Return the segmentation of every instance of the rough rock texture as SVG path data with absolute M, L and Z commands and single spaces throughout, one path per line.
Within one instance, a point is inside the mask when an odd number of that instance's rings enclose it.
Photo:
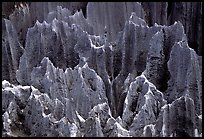
M 144 13 L 140 3 L 134 2 L 118 2 L 120 3 L 112 2 L 107 3 L 105 2 L 101 2 L 97 3 L 91 2 L 93 3 L 88 3 L 87 8 L 87 18 L 88 22 L 92 24 L 94 28 L 94 34 L 99 35 L 103 35 L 105 31 L 107 31 L 108 41 L 109 42 L 114 41 L 116 38 L 117 33 L 123 29 L 125 24 L 125 22 L 130 16 L 132 12 L 136 12 L 136 14 L 137 16 L 142 18 L 144 17 Z
M 25 41 L 27 32 L 29 27 L 31 27 L 35 24 L 37 20 L 41 22 L 42 22 L 47 19 L 47 16 L 52 13 L 53 10 L 57 10 L 57 6 L 61 6 L 65 7 L 69 9 L 69 13 L 66 16 L 74 14 L 77 11 L 81 9 L 82 9 L 84 13 L 82 14 L 86 15 L 86 8 L 87 2 L 3 2 L 2 9 L 2 16 L 10 20 L 14 26 L 17 32 L 19 39 L 20 43 L 24 46 L 25 46 Z
M 65 102 L 64 98 L 69 98 L 78 112 L 83 118 L 87 118 L 88 114 L 87 112 L 88 112 L 96 105 L 100 103 L 107 102 L 107 99 L 105 93 L 105 87 L 103 82 L 101 78 L 96 74 L 94 70 L 90 69 L 87 64 L 82 67 L 75 68 L 74 70 L 70 69 L 70 68 L 65 70 L 65 72 L 64 73 L 62 69 L 57 68 L 56 69 L 48 58 L 44 58 L 41 63 L 42 64 L 38 67 L 34 68 L 31 74 L 31 84 L 35 87 L 39 88 L 41 92 L 48 94 L 48 96 L 52 99 L 57 99 L 60 101 Z
M 169 7 L 168 25 L 170 25 L 174 23 L 176 21 L 181 21 L 181 22 L 184 26 L 185 32 L 187 35 L 188 39 L 188 43 L 190 47 L 194 49 L 197 53 L 198 55 L 202 55 L 202 15 L 202 2 L 170 2 L 168 3 Z
M 183 25 L 188 38 L 188 43 L 190 47 L 194 49 L 197 53 L 197 54 L 202 55 L 202 43 L 201 39 L 202 35 L 202 7 L 202 2 L 141 2 L 141 4 L 144 10 L 145 21 L 151 26 L 155 23 L 157 23 L 163 25 L 170 25 L 174 24 L 175 21 L 180 21 Z
M 167 137 L 187 136 L 196 137 L 202 136 L 202 56 L 198 56 L 202 44 L 200 42 L 202 34 L 198 34 L 201 28 L 201 3 L 175 3 L 165 2 L 157 3 L 153 2 L 131 3 L 127 2 L 115 3 L 81 3 L 41 2 L 31 3 L 4 3 L 2 23 L 2 130 L 2 136 L 9 136 L 13 137 L 24 136 L 36 137 L 40 136 L 59 137 Z M 10 13 L 5 7 L 12 7 L 16 5 Z M 192 39 L 199 45 L 192 47 Z M 190 14 L 184 12 L 192 10 Z M 174 11 L 178 12 L 178 16 Z
M 171 52 L 170 58 L 168 62 L 168 68 L 171 76 L 169 81 L 168 82 L 168 96 L 167 101 L 171 102 L 177 98 L 185 94 L 188 94 L 194 101 L 196 113 L 199 115 L 202 113 L 202 105 L 201 101 L 202 97 L 201 72 L 199 67 L 198 58 L 198 57 L 194 50 L 190 49 L 187 45 L 188 45 L 185 41 L 181 41 L 179 42 L 174 44 L 174 45 Z M 188 61 L 188 63 L 183 64 L 184 61 Z
M 11 22 L 12 21 L 10 21 L 6 19 L 2 19 L 2 74 L 2 80 L 7 80 L 13 83 L 16 83 L 16 70 L 18 69 L 19 63 L 20 58 L 24 51 L 21 45 L 18 40 L 16 31 L 13 26 Z
M 21 39 L 25 39 L 25 34 L 27 32 L 28 26 L 31 27 L 38 19 L 41 23 L 47 18 L 47 14 L 52 11 L 56 9 L 57 6 L 61 6 L 64 8 L 68 8 L 72 15 L 78 10 L 82 9 L 84 16 L 87 17 L 90 23 L 94 24 L 94 33 L 97 35 L 102 35 L 104 32 L 105 25 L 107 30 L 109 30 L 108 35 L 111 41 L 117 37 L 117 32 L 122 30 L 125 24 L 125 22 L 129 17 L 132 12 L 136 12 L 137 16 L 144 19 L 150 27 L 156 23 L 166 25 L 172 25 L 176 21 L 180 21 L 184 26 L 188 39 L 189 46 L 194 49 L 200 55 L 202 55 L 202 2 L 140 2 L 120 2 L 116 3 L 112 2 L 107 3 L 101 2 L 96 3 L 92 2 L 86 3 L 88 2 L 2 2 L 2 16 L 9 19 L 9 15 L 13 13 L 19 18 L 12 18 L 16 20 L 12 23 L 17 25 L 15 25 L 18 34 L 22 37 L 22 34 L 24 37 Z M 18 24 L 22 22 L 24 24 Z M 23 27 L 23 30 L 19 29 Z
M 145 126 L 153 123 L 156 122 L 158 116 L 162 106 L 166 104 L 166 100 L 164 100 L 163 94 L 159 91 L 156 88 L 153 84 L 148 81 L 144 75 L 143 75 L 136 77 L 134 82 L 133 80 L 129 86 L 129 87 L 126 98 L 125 97 L 124 108 L 122 118 L 123 122 L 123 126 L 127 129 L 129 129 L 131 134 L 133 134 L 133 136 L 141 136 L 143 129 Z
M 179 137 L 183 137 L 196 136 L 196 130 L 200 130 L 201 127 L 198 126 L 197 115 L 195 112 L 194 101 L 186 95 L 177 99 L 170 104 L 167 104 L 163 106 L 158 119 L 154 127 L 156 129 L 155 131 L 153 130 L 151 131 L 154 137 L 155 136 L 161 136 L 165 137 L 168 136 Z M 201 132 L 197 135 L 198 137 L 200 133 L 202 134 Z
M 143 19 L 137 19 L 139 20 L 135 20 L 135 23 L 131 21 L 127 21 L 123 32 L 123 39 L 121 52 L 122 54 L 121 58 L 122 62 L 121 66 L 121 70 L 116 78 L 114 79 L 113 84 L 113 89 L 115 100 L 115 104 L 116 110 L 119 105 L 118 106 L 120 96 L 124 89 L 123 84 L 129 73 L 132 73 L 137 76 L 141 74 L 145 69 L 145 67 L 144 63 L 146 63 L 146 59 L 149 47 L 149 42 L 151 38 L 160 28 L 161 27 L 153 27 L 149 28 L 148 26 L 143 26 L 141 23 L 143 22 L 137 22 Z M 115 67 L 118 65 L 112 65 Z M 131 16 L 130 19 L 132 18 Z

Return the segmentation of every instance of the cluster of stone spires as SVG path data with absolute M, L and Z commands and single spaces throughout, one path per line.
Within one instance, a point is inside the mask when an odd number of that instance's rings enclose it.
M 57 6 L 56 10 L 50 12 L 43 23 L 37 22 L 33 27 L 29 28 L 26 34 L 25 44 L 24 49 L 21 45 L 16 30 L 17 23 L 9 20 L 3 19 L 3 23 L 2 60 L 2 77 L 10 82 L 2 81 L 2 90 L 3 130 L 5 136 L 18 136 L 22 135 L 31 136 L 202 136 L 202 84 L 200 59 L 193 49 L 189 48 L 183 26 L 179 21 L 170 26 L 155 25 L 150 28 L 143 19 L 138 17 L 140 12 L 131 13 L 131 18 L 126 21 L 124 25 L 124 29 L 116 35 L 113 45 L 106 41 L 111 41 L 110 32 L 115 30 L 101 26 L 103 32 L 101 36 L 97 36 L 94 28 L 95 24 L 89 15 L 90 9 L 87 13 L 87 19 L 85 19 L 81 11 L 71 15 L 69 10 Z M 91 8 L 98 7 L 91 4 L 87 8 Z M 97 18 L 96 15 L 92 18 Z

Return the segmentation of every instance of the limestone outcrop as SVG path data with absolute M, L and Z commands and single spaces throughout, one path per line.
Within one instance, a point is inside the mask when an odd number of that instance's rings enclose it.
M 202 137 L 202 56 L 199 56 L 201 44 L 199 40 L 202 35 L 195 33 L 193 28 L 195 21 L 190 22 L 182 18 L 191 19 L 196 12 L 197 17 L 202 16 L 198 3 L 172 3 L 168 2 L 154 3 L 149 2 L 93 3 L 64 3 L 58 2 L 54 3 L 44 2 L 32 3 L 19 3 L 10 14 L 4 7 L 2 21 L 2 136 L 16 137 L 20 136 L 33 137 L 151 137 Z M 180 4 L 181 10 L 177 19 L 173 9 L 178 10 Z M 187 11 L 191 10 L 192 6 L 192 14 L 183 15 L 183 8 Z M 191 41 L 194 37 L 198 46 L 192 47 Z M 9 7 L 18 3 L 2 4 Z M 198 28 L 200 32 L 200 20 L 198 20 Z M 193 31 L 195 36 L 191 35 Z
M 16 83 L 17 81 L 15 75 L 16 77 L 16 72 L 19 66 L 19 62 L 20 58 L 22 55 L 24 51 L 24 50 L 21 44 L 20 44 L 17 36 L 18 36 L 14 27 L 10 20 L 4 19 L 2 19 L 2 74 L 2 80 L 7 80 L 13 83 Z

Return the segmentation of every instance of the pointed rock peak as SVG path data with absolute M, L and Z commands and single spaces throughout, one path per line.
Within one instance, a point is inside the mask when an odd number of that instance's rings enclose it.
M 184 30 L 183 24 L 179 21 L 175 21 L 173 25 L 178 27 L 183 29 L 181 30 Z
M 57 6 L 57 11 L 62 11 L 64 9 L 66 9 L 61 7 L 63 6 Z
M 188 45 L 188 44 L 185 40 L 181 40 L 183 41 L 180 41 L 174 44 L 182 48 L 187 47 Z M 188 48 L 189 48 L 190 47 L 188 47 Z
M 44 57 L 41 62 L 41 64 L 47 63 L 52 64 L 52 63 L 49 59 L 48 57 Z
M 56 17 L 52 20 L 52 24 L 56 25 L 57 23 L 58 25 L 59 21 Z
M 181 33 L 179 34 L 184 36 L 183 39 L 184 41 L 184 39 L 187 40 L 187 39 L 184 28 L 183 24 L 179 21 L 175 21 L 173 25 L 169 26 L 164 26 L 167 28 L 168 28 L 172 30 L 176 30 L 173 32 L 177 33 L 178 36 L 178 33 Z
M 90 111 L 89 115 L 93 115 L 95 113 L 100 113 L 105 110 L 107 112 L 103 114 L 106 114 L 111 115 L 110 109 L 107 103 L 105 102 L 100 104 L 99 104 L 93 107 L 94 108 Z
M 85 119 L 76 111 L 75 110 L 76 114 L 77 118 L 78 118 L 79 122 L 84 123 L 85 121 Z
M 2 83 L 2 88 L 11 87 L 11 85 L 7 80 L 3 80 Z
M 137 25 L 141 26 L 148 27 L 148 26 L 144 19 L 141 19 L 141 18 L 137 16 L 135 12 L 132 12 L 130 17 L 129 20 L 130 21 L 131 21 Z
M 35 27 L 36 26 L 40 26 L 41 24 L 37 19 L 36 22 L 34 26 Z
M 86 68 L 90 69 L 87 62 L 83 65 L 83 67 L 81 68 L 88 69 Z
M 4 24 L 11 24 L 11 21 L 5 18 L 1 19 L 6 23 Z
M 72 14 L 72 17 L 76 17 L 76 16 L 84 18 L 81 8 L 80 10 L 75 12 L 73 16 Z
M 158 27 L 162 25 L 158 25 L 156 22 L 154 25 L 156 27 Z
M 143 82 L 147 81 L 147 79 L 143 73 L 141 75 L 136 77 L 136 80 L 141 80 Z
M 49 24 L 44 20 L 42 24 L 43 25 L 48 26 Z

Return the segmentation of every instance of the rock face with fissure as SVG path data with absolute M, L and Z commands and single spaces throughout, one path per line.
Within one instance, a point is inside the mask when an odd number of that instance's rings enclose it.
M 194 50 L 190 49 L 189 50 L 188 44 L 184 41 L 180 41 L 173 46 L 168 63 L 168 68 L 170 72 L 171 77 L 169 81 L 168 82 L 168 92 L 167 90 L 168 96 L 168 101 L 171 102 L 176 99 L 183 95 L 188 94 L 194 101 L 195 109 L 197 114 L 200 115 L 202 112 L 202 105 L 201 101 L 202 97 L 201 73 L 198 62 L 198 57 Z M 188 61 L 187 63 L 183 64 L 185 62 L 183 61 Z
M 13 26 L 11 22 L 12 21 L 10 21 L 6 19 L 2 19 L 2 74 L 3 72 L 2 77 L 3 80 L 7 80 L 13 83 L 16 83 L 16 72 L 18 68 L 19 64 L 19 62 L 20 58 L 24 51 L 20 43 L 19 43 L 16 31 Z
M 130 133 L 134 136 L 141 136 L 143 129 L 145 126 L 156 122 L 157 119 L 162 106 L 166 104 L 166 102 L 162 93 L 156 89 L 156 88 L 153 84 L 148 81 L 144 75 L 143 75 L 136 77 L 134 82 L 133 80 L 129 86 L 126 98 L 125 98 L 123 114 L 122 116 L 123 124 L 125 128 L 130 130 Z
M 197 122 L 198 122 L 197 118 L 198 116 L 195 112 L 194 101 L 187 95 L 186 95 L 177 99 L 170 104 L 167 104 L 163 106 L 157 121 L 154 127 L 151 131 L 154 136 L 161 136 L 165 137 L 167 136 L 171 136 L 176 137 L 174 136 L 180 137 L 199 136 L 200 132 L 197 135 L 196 131 L 202 131 L 201 127 L 198 126 Z M 153 130 L 156 129 L 155 131 Z
M 173 3 L 169 3 L 169 8 L 168 25 L 170 25 L 174 23 L 176 21 L 182 21 L 180 22 L 184 25 L 185 33 L 187 34 L 188 40 L 188 45 L 196 51 L 198 55 L 202 55 L 202 15 L 202 2 L 171 2 Z
M 26 44 L 25 51 L 20 60 L 20 63 L 19 68 L 17 72 L 17 80 L 22 84 L 30 84 L 30 74 L 32 70 L 32 68 L 38 65 L 43 58 L 44 57 L 48 57 L 52 60 L 54 65 L 61 68 L 65 69 L 65 67 L 70 67 L 72 68 L 76 66 L 78 62 L 78 56 L 76 52 L 74 50 L 74 45 L 76 44 L 77 40 L 77 26 L 73 26 L 69 27 L 67 23 L 62 21 L 54 20 L 53 19 L 52 24 L 49 24 L 45 22 L 41 23 L 37 22 L 36 23 L 34 27 L 30 28 L 27 34 Z
M 144 18 L 144 12 L 139 2 L 121 2 L 117 3 L 113 2 L 105 3 L 107 2 L 101 2 L 97 3 L 91 2 L 93 3 L 88 3 L 87 8 L 87 19 L 89 23 L 93 25 L 94 29 L 94 34 L 96 35 L 100 35 L 104 34 L 104 31 L 107 31 L 108 40 L 106 41 L 110 42 L 115 40 L 118 32 L 123 30 L 122 29 L 124 28 L 125 22 L 130 16 L 132 12 L 135 12 L 138 17 L 143 18 Z
M 64 70 L 66 71 L 64 73 L 62 69 L 56 68 L 55 68 L 49 59 L 45 58 L 44 58 L 41 63 L 41 64 L 43 64 L 38 67 L 34 68 L 31 74 L 31 84 L 35 87 L 40 88 L 42 92 L 46 93 L 52 99 L 57 99 L 60 101 L 65 102 L 64 98 L 70 98 L 72 103 L 74 103 L 74 106 L 78 112 L 83 118 L 87 118 L 88 115 L 87 115 L 90 110 L 96 105 L 103 102 L 107 102 L 107 99 L 105 93 L 105 88 L 102 79 L 96 74 L 94 70 L 90 69 L 87 64 L 82 67 L 73 70 L 69 68 L 69 69 Z
M 17 17 L 11 17 L 10 19 L 14 19 L 12 23 L 13 23 L 16 28 L 18 34 L 20 38 L 25 39 L 28 27 L 31 27 L 38 19 L 41 23 L 46 19 L 48 14 L 55 10 L 57 6 L 61 6 L 70 10 L 69 14 L 74 14 L 78 10 L 82 9 L 84 16 L 88 17 L 90 23 L 94 25 L 94 32 L 96 35 L 103 34 L 105 27 L 113 33 L 108 33 L 110 37 L 116 38 L 117 32 L 123 29 L 125 22 L 129 17 L 132 12 L 136 12 L 137 16 L 144 19 L 150 27 L 156 23 L 166 25 L 171 25 L 176 21 L 180 21 L 184 26 L 188 39 L 189 46 L 194 49 L 200 55 L 202 55 L 202 2 L 140 2 L 125 2 L 111 3 L 113 2 L 105 3 L 101 2 L 97 3 L 92 2 L 86 3 L 88 2 L 2 2 L 2 16 L 6 18 L 10 18 L 8 16 L 14 12 Z M 24 40 L 19 41 L 24 43 Z
M 20 136 L 79 137 L 153 137 L 202 136 L 202 63 L 202 56 L 198 56 L 195 50 L 189 47 L 189 32 L 185 34 L 189 25 L 187 20 L 183 26 L 183 21 L 173 22 L 174 13 L 169 9 L 170 3 L 125 3 L 88 3 L 86 17 L 84 15 L 84 9 L 75 12 L 74 8 L 83 7 L 85 3 L 74 3 L 65 5 L 54 3 L 28 3 L 15 10 L 8 19 L 2 19 L 2 73 L 3 77 L 2 86 L 2 135 L 15 137 Z M 28 19 L 38 20 L 33 26 Z M 196 8 L 188 2 L 185 6 L 188 12 L 189 5 Z M 170 17 L 172 25 L 166 26 Z M 32 11 L 38 7 L 39 11 Z M 42 16 L 37 12 L 43 12 Z M 185 16 L 190 17 L 194 14 Z

